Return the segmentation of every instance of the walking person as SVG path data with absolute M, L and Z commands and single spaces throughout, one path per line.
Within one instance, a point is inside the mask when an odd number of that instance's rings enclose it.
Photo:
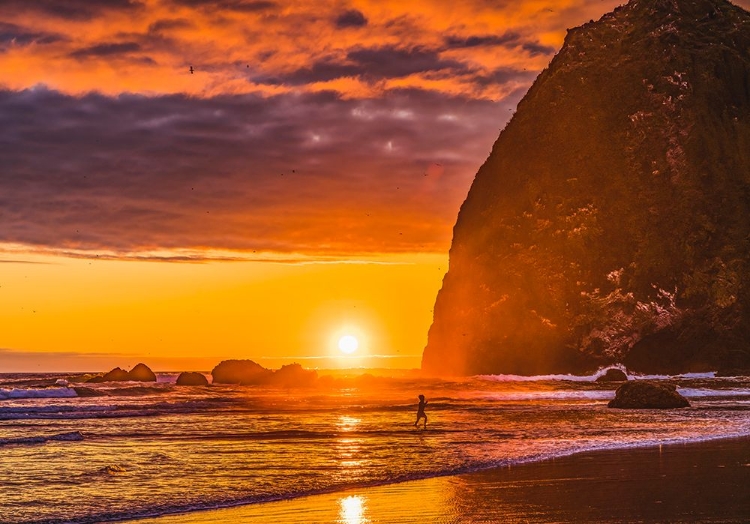
M 419 398 L 419 402 L 416 421 L 413 427 L 417 427 L 421 418 L 424 418 L 424 429 L 426 429 L 427 417 L 424 410 L 428 402 L 425 399 L 424 395 L 421 394 L 417 397 Z

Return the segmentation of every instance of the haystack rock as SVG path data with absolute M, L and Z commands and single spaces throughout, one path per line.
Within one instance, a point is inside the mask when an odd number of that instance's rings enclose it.
M 176 385 L 195 386 L 206 386 L 209 384 L 207 379 L 204 374 L 196 372 L 181 372 L 176 381 Z
M 598 20 L 569 31 L 561 51 L 535 81 L 478 172 L 455 225 L 448 272 L 438 295 L 421 367 L 428 372 L 446 374 L 512 373 L 529 375 L 566 372 L 585 373 L 618 362 L 635 372 L 665 373 L 750 367 L 750 66 L 750 13 L 724 0 L 634 0 Z

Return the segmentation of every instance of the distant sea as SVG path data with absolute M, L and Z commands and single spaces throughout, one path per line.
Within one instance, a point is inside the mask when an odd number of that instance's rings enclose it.
M 693 407 L 676 410 L 616 410 L 607 408 L 617 384 L 594 382 L 601 372 L 591 376 L 480 376 L 462 380 L 444 380 L 407 377 L 348 376 L 326 381 L 322 387 L 290 390 L 248 386 L 176 387 L 176 374 L 158 374 L 158 383 L 84 384 L 62 374 L 0 374 L 0 523 L 87 523 L 122 520 L 285 499 L 306 495 L 461 473 L 570 455 L 581 451 L 648 446 L 750 435 L 750 378 L 715 378 L 712 373 L 662 377 L 638 377 L 672 381 Z M 428 429 L 413 428 L 419 393 L 427 396 Z

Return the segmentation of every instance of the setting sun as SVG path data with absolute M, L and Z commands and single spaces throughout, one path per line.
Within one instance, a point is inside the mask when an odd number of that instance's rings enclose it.
M 339 339 L 338 343 L 338 347 L 343 353 L 350 354 L 354 353 L 359 347 L 359 342 L 355 336 L 349 335 L 345 335 Z

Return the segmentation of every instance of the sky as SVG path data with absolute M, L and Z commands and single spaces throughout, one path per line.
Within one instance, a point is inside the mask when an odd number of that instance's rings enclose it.
M 567 29 L 598 18 L 620 3 L 607 0 L 334 1 L 198 0 L 2 0 L 0 10 L 0 371 L 96 371 L 143 362 L 158 370 L 209 369 L 225 358 L 250 358 L 272 368 L 295 360 L 308 367 L 418 367 L 431 319 L 432 306 L 447 266 L 453 224 L 476 172 L 530 84 L 561 47 Z M 360 346 L 353 356 L 344 356 L 335 345 L 345 333 L 358 337 Z

